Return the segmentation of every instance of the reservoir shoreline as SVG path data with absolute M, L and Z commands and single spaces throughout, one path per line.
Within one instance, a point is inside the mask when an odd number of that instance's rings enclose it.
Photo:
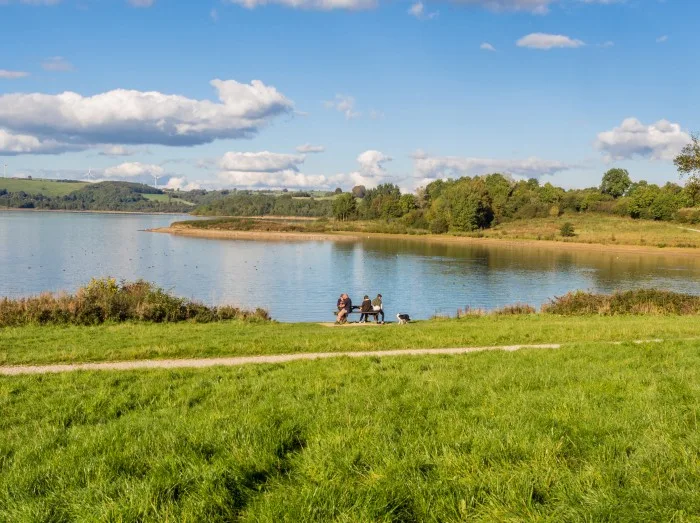
M 233 240 L 288 241 L 355 241 L 368 238 L 381 239 L 399 239 L 427 243 L 517 247 L 536 247 L 554 250 L 600 252 L 604 253 L 668 255 L 672 256 L 700 258 L 700 249 L 672 247 L 662 247 L 634 245 L 621 245 L 543 240 L 480 238 L 443 235 L 417 235 L 345 231 L 318 233 L 218 230 L 214 229 L 197 229 L 186 227 L 169 226 L 149 229 L 145 232 L 151 232 L 209 239 Z

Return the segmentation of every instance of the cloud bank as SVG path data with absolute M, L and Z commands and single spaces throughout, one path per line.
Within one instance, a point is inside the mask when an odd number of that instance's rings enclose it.
M 209 143 L 217 139 L 250 138 L 277 116 L 292 112 L 294 104 L 274 88 L 256 80 L 247 85 L 231 80 L 214 79 L 210 83 L 217 91 L 219 102 L 192 99 L 178 95 L 119 89 L 87 97 L 74 92 L 66 92 L 55 95 L 35 93 L 29 94 L 20 93 L 0 95 L 0 129 L 11 135 L 23 135 L 35 137 L 37 147 L 27 146 L 23 153 L 42 152 L 44 142 L 54 144 L 53 152 L 61 152 L 105 144 L 126 145 L 147 144 L 177 146 L 189 146 Z M 0 147 L 0 154 L 7 154 L 7 150 Z
M 415 173 L 416 177 L 428 180 L 466 176 L 478 176 L 496 172 L 530 178 L 535 178 L 545 175 L 551 175 L 571 168 L 570 165 L 557 161 L 546 160 L 535 157 L 516 160 L 472 157 L 446 156 L 433 156 L 418 150 L 413 156 Z

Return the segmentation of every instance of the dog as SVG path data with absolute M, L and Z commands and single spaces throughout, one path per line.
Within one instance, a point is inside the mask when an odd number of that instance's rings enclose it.
M 409 315 L 404 313 L 400 313 L 396 315 L 396 316 L 400 325 L 408 324 L 411 320 Z

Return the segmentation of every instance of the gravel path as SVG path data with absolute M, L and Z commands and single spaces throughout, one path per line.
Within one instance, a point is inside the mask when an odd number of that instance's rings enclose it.
M 312 353 L 287 354 L 258 356 L 192 359 L 136 360 L 132 361 L 42 365 L 38 366 L 0 366 L 0 374 L 5 376 L 70 372 L 75 371 L 122 370 L 173 368 L 202 368 L 218 366 L 238 366 L 250 364 L 271 363 L 281 363 L 299 360 L 312 360 L 339 357 L 349 357 L 353 358 L 422 355 L 450 355 L 486 351 L 506 351 L 510 352 L 522 349 L 560 349 L 560 344 L 540 344 L 538 345 L 520 345 L 485 347 L 450 348 L 432 349 L 412 349 L 358 352 Z

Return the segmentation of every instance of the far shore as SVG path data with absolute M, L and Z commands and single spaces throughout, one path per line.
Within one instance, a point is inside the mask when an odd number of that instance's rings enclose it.
M 678 256 L 700 258 L 700 249 L 671 247 L 656 247 L 636 245 L 619 245 L 541 240 L 481 238 L 445 235 L 416 235 L 346 231 L 317 233 L 219 230 L 205 229 L 197 229 L 186 227 L 171 226 L 146 230 L 152 232 L 211 239 L 238 240 L 297 241 L 355 241 L 368 238 L 409 240 L 410 241 L 449 244 L 539 248 L 567 251 L 580 251 L 625 254 L 644 254 Z
M 0 207 L 0 211 L 23 212 L 34 212 L 57 213 L 93 214 L 117 214 L 140 215 L 155 215 L 178 216 L 188 216 L 188 213 L 184 212 L 167 212 L 145 211 L 126 211 L 104 210 L 80 210 L 58 209 L 17 208 Z

